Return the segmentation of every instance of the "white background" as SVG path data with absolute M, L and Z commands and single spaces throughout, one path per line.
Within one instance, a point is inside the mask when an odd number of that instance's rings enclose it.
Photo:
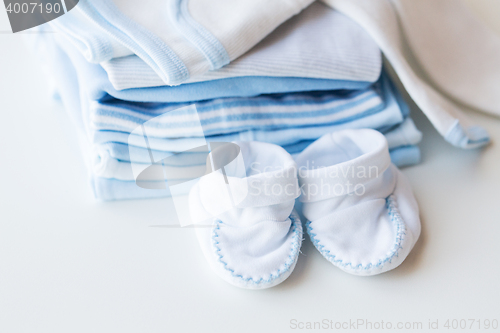
M 6 15 L 2 7 L 0 14 L 0 171 L 0 333 L 23 332 L 285 332 L 290 331 L 292 319 L 303 322 L 327 319 L 340 322 L 361 319 L 377 322 L 422 322 L 425 329 L 430 321 L 438 320 L 442 329 L 447 319 L 500 319 L 500 119 L 473 112 L 469 116 L 491 132 L 494 143 L 484 150 L 465 151 L 452 147 L 443 140 L 414 106 L 412 112 L 418 126 L 425 134 L 422 144 L 423 164 L 403 170 L 411 181 L 420 205 L 423 231 L 415 249 L 397 270 L 375 277 L 355 277 L 342 272 L 323 259 L 306 238 L 296 269 L 288 280 L 277 287 L 262 291 L 247 291 L 230 286 L 213 274 L 202 256 L 192 229 L 155 228 L 150 225 L 163 224 L 172 219 L 171 203 L 167 200 L 159 200 L 100 203 L 93 199 L 72 125 L 62 109 L 51 102 L 46 81 L 34 56 L 28 53 L 19 34 L 11 35 Z M 474 12 L 500 34 L 500 0 L 468 0 Z M 32 34 L 23 34 L 27 38 L 37 38 Z

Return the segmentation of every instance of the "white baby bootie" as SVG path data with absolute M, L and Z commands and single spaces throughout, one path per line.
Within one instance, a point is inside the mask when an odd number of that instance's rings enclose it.
M 312 144 L 297 157 L 299 180 L 302 192 L 301 198 L 303 214 L 308 220 L 307 231 L 312 241 L 321 254 L 333 264 L 346 272 L 357 275 L 376 275 L 393 269 L 402 263 L 412 249 L 420 234 L 420 223 L 418 206 L 409 183 L 405 177 L 391 162 L 386 139 L 380 132 L 369 129 L 339 131 L 325 135 Z
M 272 287 L 284 281 L 292 272 L 296 264 L 303 236 L 301 220 L 293 209 L 295 200 L 300 194 L 295 160 L 282 148 L 271 144 L 256 142 L 235 142 L 235 146 L 239 147 L 238 158 L 208 168 L 215 171 L 201 178 L 190 192 L 189 203 L 192 220 L 199 224 L 202 220 L 206 227 L 198 227 L 196 231 L 203 253 L 213 269 L 221 278 L 236 286 L 249 289 L 260 289 Z M 217 156 L 218 161 L 225 152 L 219 154 L 223 146 L 212 151 L 211 155 Z

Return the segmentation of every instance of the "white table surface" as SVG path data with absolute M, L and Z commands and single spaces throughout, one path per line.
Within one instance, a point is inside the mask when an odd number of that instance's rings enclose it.
M 0 36 L 0 109 L 2 120 L 0 137 L 0 332 L 72 332 L 293 332 L 293 323 L 329 320 L 340 322 L 362 319 L 375 323 L 422 322 L 424 332 L 429 322 L 438 320 L 442 332 L 447 319 L 500 320 L 500 119 L 473 112 L 469 113 L 472 120 L 490 130 L 494 143 L 483 150 L 465 151 L 452 147 L 443 140 L 414 106 L 413 113 L 417 126 L 425 133 L 422 145 L 423 163 L 403 170 L 410 179 L 420 206 L 423 232 L 413 252 L 398 269 L 375 277 L 355 277 L 342 272 L 323 259 L 306 237 L 296 269 L 288 280 L 277 287 L 263 291 L 248 291 L 232 287 L 213 274 L 202 256 L 192 229 L 155 228 L 150 226 L 171 222 L 172 203 L 167 200 L 135 201 L 100 203 L 93 199 L 72 125 L 62 109 L 52 103 L 46 89 L 46 81 L 34 56 L 25 49 L 21 36 L 3 32 Z M 500 34 L 500 0 L 468 0 L 474 12 Z M 0 31 L 10 30 L 3 7 L 0 11 Z

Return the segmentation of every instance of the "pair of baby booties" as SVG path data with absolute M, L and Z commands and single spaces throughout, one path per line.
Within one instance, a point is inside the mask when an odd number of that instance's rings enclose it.
M 203 252 L 211 267 L 221 278 L 238 287 L 250 289 L 262 289 L 276 286 L 290 276 L 297 262 L 303 238 L 303 230 L 300 218 L 294 208 L 297 198 L 299 198 L 303 215 L 307 220 L 306 229 L 312 242 L 320 253 L 334 265 L 348 273 L 366 276 L 379 274 L 394 269 L 402 263 L 412 249 L 420 234 L 420 223 L 418 207 L 408 180 L 391 162 L 386 138 L 379 132 L 369 129 L 337 131 L 323 136 L 294 158 L 279 146 L 257 142 L 237 142 L 240 158 L 224 167 L 222 173 L 211 173 L 211 177 L 202 177 L 189 194 L 190 213 L 194 220 L 207 222 L 206 226 L 195 229 Z M 231 176 L 231 170 L 238 170 L 230 164 L 241 166 L 244 160 L 244 177 Z M 227 193 L 231 194 L 231 208 L 224 208 Z

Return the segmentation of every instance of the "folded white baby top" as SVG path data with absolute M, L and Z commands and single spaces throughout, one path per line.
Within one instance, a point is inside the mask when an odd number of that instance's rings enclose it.
M 214 80 L 233 77 L 252 76 L 287 77 L 296 77 L 369 82 L 375 82 L 380 75 L 382 64 L 380 51 L 377 45 L 365 30 L 349 18 L 317 1 L 297 15 L 281 25 L 267 37 L 246 53 L 222 68 L 189 78 L 185 83 Z M 164 81 L 147 63 L 136 55 L 112 59 L 102 63 L 114 88 L 120 90 L 131 88 L 149 87 L 166 85 Z
M 218 70 L 211 71 L 189 78 L 185 83 L 206 81 L 232 77 L 253 76 L 288 77 L 298 77 L 369 82 L 378 80 L 382 66 L 380 50 L 366 31 L 349 18 L 320 3 L 316 2 L 297 15 L 284 23 L 249 51 L 234 61 Z M 120 43 L 105 30 L 87 18 L 78 9 L 50 23 L 54 29 L 62 33 L 85 57 L 88 61 L 101 63 L 115 89 L 120 90 L 134 88 L 162 86 L 166 84 L 155 69 Z
M 238 173 L 238 159 L 224 167 L 224 172 L 213 172 L 202 178 L 192 189 L 189 198 L 191 217 L 196 224 L 205 223 L 210 227 L 200 227 L 196 229 L 201 248 L 212 269 L 222 278 L 235 286 L 251 289 L 260 289 L 272 287 L 284 281 L 292 272 L 297 261 L 302 239 L 302 226 L 299 218 L 293 210 L 295 200 L 300 194 L 295 163 L 291 156 L 282 148 L 271 144 L 255 142 L 235 142 L 240 148 L 240 156 L 244 162 L 246 176 L 240 177 L 230 176 Z
M 359 275 L 373 275 L 383 273 L 400 265 L 412 249 L 420 234 L 419 210 L 409 183 L 400 171 L 391 163 L 386 138 L 377 131 L 367 129 L 360 130 L 346 130 L 325 135 L 305 149 L 297 158 L 302 195 L 300 199 L 304 216 L 308 219 L 307 230 L 313 243 L 323 256 L 333 264 L 348 273 Z
M 76 8 L 95 24 L 103 29 L 118 42 L 143 59 L 162 79 L 165 83 L 173 85 L 183 83 L 191 77 L 222 67 L 246 52 L 260 41 L 282 23 L 309 5 L 314 0 L 216 0 L 212 1 L 196 0 L 146 0 L 142 1 L 126 0 L 84 0 Z

